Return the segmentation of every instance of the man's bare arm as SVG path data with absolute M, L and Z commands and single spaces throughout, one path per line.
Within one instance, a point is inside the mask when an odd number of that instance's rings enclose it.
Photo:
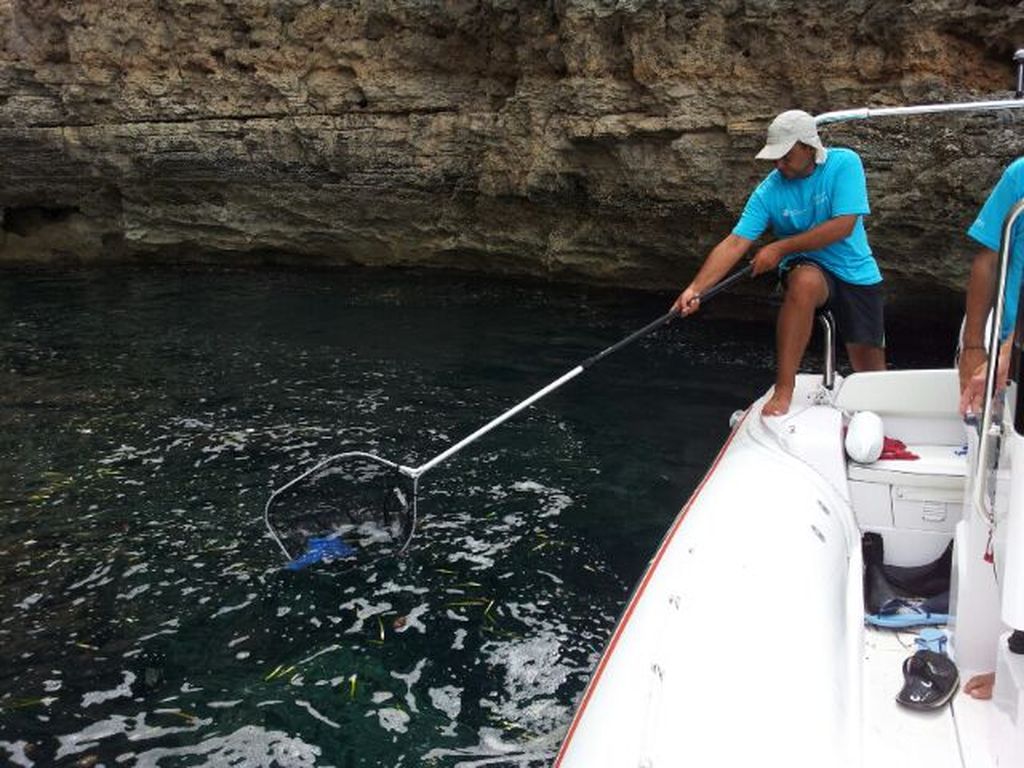
M 775 241 L 759 249 L 753 260 L 753 274 L 758 275 L 776 268 L 783 258 L 789 254 L 817 250 L 848 237 L 854 229 L 858 216 L 853 214 L 833 218 L 803 233 Z
M 695 277 L 675 301 L 674 306 L 681 314 L 686 315 L 696 311 L 699 306 L 699 295 L 722 279 L 750 248 L 752 241 L 735 234 L 729 234 L 713 248 Z
M 967 387 L 971 378 L 986 361 L 984 332 L 986 321 L 994 303 L 998 262 L 998 254 L 987 248 L 983 248 L 974 255 L 969 280 L 965 308 L 965 319 L 961 352 L 958 366 L 961 392 Z

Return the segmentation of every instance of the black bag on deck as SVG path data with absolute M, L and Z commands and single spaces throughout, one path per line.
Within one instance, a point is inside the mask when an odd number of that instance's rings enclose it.
M 883 540 L 880 534 L 868 532 L 862 537 L 862 548 L 864 564 L 864 590 L 865 612 L 869 614 L 887 613 L 898 606 L 913 602 L 930 613 L 948 613 L 953 544 L 951 540 L 941 557 L 925 565 L 905 567 L 884 564 Z

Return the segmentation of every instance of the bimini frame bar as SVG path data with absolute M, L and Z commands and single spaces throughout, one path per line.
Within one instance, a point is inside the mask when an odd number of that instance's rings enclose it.
M 1016 86 L 1015 99 L 995 100 L 945 104 L 933 104 L 878 108 L 860 108 L 822 113 L 815 117 L 815 123 L 819 126 L 835 123 L 882 117 L 894 117 L 944 113 L 965 112 L 994 111 L 1024 108 L 1024 49 L 1018 49 L 1012 58 L 1016 66 Z
M 880 108 L 860 108 L 822 113 L 814 118 L 817 126 L 849 121 L 882 117 L 894 117 L 944 113 L 991 111 L 999 111 L 1009 109 L 1024 109 L 1024 99 L 1014 99 L 983 101 L 946 104 L 933 104 Z

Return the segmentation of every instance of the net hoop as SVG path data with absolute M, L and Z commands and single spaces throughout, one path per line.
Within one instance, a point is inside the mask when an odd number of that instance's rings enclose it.
M 411 481 L 410 523 L 407 534 L 393 555 L 401 555 L 408 549 L 418 522 L 418 489 L 419 475 L 407 467 L 374 454 L 361 451 L 352 451 L 333 455 L 326 458 L 273 491 L 269 497 L 265 506 L 263 516 L 265 526 L 271 538 L 277 545 L 288 561 L 294 560 L 295 556 L 287 547 L 272 521 L 271 511 L 275 501 L 283 494 L 306 479 L 343 460 L 357 458 L 372 461 L 393 470 L 406 477 Z

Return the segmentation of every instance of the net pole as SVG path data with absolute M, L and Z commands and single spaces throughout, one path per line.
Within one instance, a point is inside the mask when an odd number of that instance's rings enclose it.
M 608 356 L 670 322 L 679 316 L 679 310 L 675 306 L 663 315 L 626 337 L 589 358 L 469 435 L 418 467 L 399 467 L 400 471 L 413 478 L 417 478 L 531 405 L 575 378 L 591 366 Z M 711 287 L 700 296 L 702 301 L 707 301 L 721 291 L 727 288 L 752 271 L 752 265 L 748 264 Z

